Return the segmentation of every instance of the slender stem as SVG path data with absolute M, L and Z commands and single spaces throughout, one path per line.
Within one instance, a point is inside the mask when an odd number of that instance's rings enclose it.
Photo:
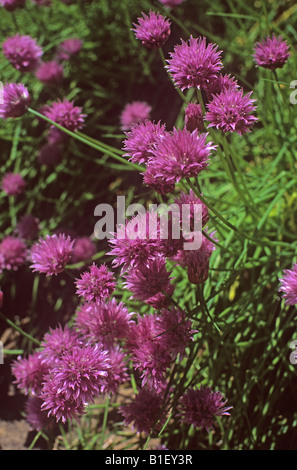
M 175 86 L 174 82 L 170 74 L 170 73 L 168 74 L 173 85 L 175 89 L 178 93 L 181 98 L 187 103 L 188 103 L 188 99 L 177 86 Z M 160 47 L 159 50 L 158 48 L 159 52 L 162 62 L 164 66 L 164 68 L 167 68 L 167 64 L 164 55 L 163 51 Z

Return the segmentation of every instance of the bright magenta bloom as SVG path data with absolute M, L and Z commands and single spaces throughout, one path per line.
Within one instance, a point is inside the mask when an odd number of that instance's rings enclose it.
M 126 153 L 123 156 L 130 157 L 131 161 L 139 164 L 146 163 L 151 156 L 151 151 L 158 138 L 165 135 L 165 125 L 159 122 L 156 124 L 150 120 L 146 120 L 146 121 L 135 124 L 132 126 L 130 131 L 125 133 L 127 138 L 124 141 L 124 145 L 123 149 Z
M 55 61 L 48 61 L 50 62 L 45 62 L 41 63 L 37 70 L 35 74 L 36 78 L 44 84 L 48 86 L 54 86 L 58 84 L 63 80 L 64 76 L 64 70 L 62 65 Z
M 108 268 L 104 263 L 99 268 L 94 262 L 93 265 L 89 267 L 89 271 L 84 272 L 79 279 L 76 280 L 77 294 L 82 297 L 89 302 L 93 301 L 98 302 L 110 296 L 116 287 L 116 283 L 114 275 Z
M 0 118 L 5 119 L 21 117 L 27 110 L 29 106 L 30 102 L 30 96 L 28 91 L 26 87 L 22 84 L 12 83 L 3 85 L 3 101 L 0 105 Z
M 43 362 L 40 357 L 38 352 L 36 351 L 25 357 L 19 357 L 13 362 L 12 367 L 12 373 L 15 378 L 14 383 L 18 385 L 16 386 L 20 389 L 26 394 L 32 393 L 34 395 L 38 395 L 42 388 L 42 384 L 44 377 L 48 372 L 48 364 Z
M 41 165 L 49 166 L 50 167 L 54 167 L 59 164 L 62 158 L 62 149 L 58 144 L 54 143 L 46 143 L 40 148 L 38 156 L 38 160 Z M 61 133 L 64 135 L 66 134 Z
M 135 33 L 135 37 L 141 41 L 143 45 L 150 49 L 154 49 L 162 47 L 164 45 L 171 33 L 170 25 L 171 25 L 170 21 L 159 13 L 158 12 L 150 11 L 148 15 L 142 13 L 143 18 L 138 18 L 138 24 L 133 23 L 134 28 L 132 29 Z
M 121 127 L 123 131 L 131 129 L 132 125 L 140 122 L 144 122 L 145 120 L 149 119 L 152 107 L 148 103 L 141 101 L 135 101 L 126 105 L 121 113 L 120 117 Z
M 179 400 L 179 415 L 182 421 L 201 429 L 204 428 L 209 432 L 213 428 L 215 416 L 230 415 L 229 410 L 233 407 L 224 407 L 228 400 L 225 400 L 220 392 L 213 392 L 210 387 L 205 387 L 201 386 L 199 389 L 189 388 Z
M 219 94 L 214 96 L 211 102 L 207 106 L 207 112 L 204 118 L 209 122 L 208 127 L 215 127 L 223 131 L 224 133 L 229 132 L 236 132 L 240 135 L 250 132 L 253 125 L 258 119 L 252 113 L 256 110 L 256 106 L 253 104 L 256 100 L 251 98 L 252 92 L 243 95 L 243 89 L 236 89 L 228 88 L 230 89 L 225 89 Z
M 47 276 L 56 275 L 64 271 L 65 266 L 71 258 L 74 241 L 68 235 L 67 237 L 63 234 L 55 235 L 47 235 L 45 239 L 41 239 L 32 246 L 30 255 L 32 263 L 31 268 L 35 271 L 46 274 Z
M 3 238 L 0 244 L 0 271 L 4 269 L 8 270 L 12 270 L 16 271 L 19 267 L 23 265 L 27 259 L 27 247 L 24 241 L 17 237 L 9 235 Z
M 169 65 L 166 67 L 170 73 L 175 84 L 182 90 L 193 87 L 202 88 L 207 87 L 211 80 L 215 79 L 222 67 L 221 58 L 221 52 L 217 52 L 217 45 L 209 43 L 207 46 L 205 37 L 193 38 L 192 35 L 187 42 L 181 40 L 181 45 L 175 45 L 174 52 L 170 53 L 171 59 L 167 60 Z
M 26 184 L 23 178 L 20 174 L 16 173 L 6 173 L 3 178 L 2 181 L 2 190 L 8 195 L 17 195 L 22 193 L 26 185 Z
M 280 285 L 279 291 L 283 292 L 284 294 L 285 303 L 288 305 L 293 305 L 297 304 L 297 263 L 294 263 L 292 269 L 286 269 L 283 271 L 283 275 L 280 281 L 281 287 Z
M 29 36 L 24 36 L 18 34 L 5 40 L 2 46 L 3 53 L 8 60 L 16 69 L 22 72 L 31 72 L 35 70 L 38 65 L 43 54 L 42 48 L 36 43 L 36 41 Z
M 74 105 L 74 103 L 68 101 L 65 99 L 62 101 L 53 102 L 51 106 L 47 107 L 44 112 L 44 115 L 56 123 L 65 128 L 73 132 L 82 128 L 83 126 L 86 115 L 82 113 L 82 108 Z
M 254 53 L 254 59 L 257 65 L 257 66 L 267 68 L 273 70 L 277 68 L 282 68 L 285 64 L 290 56 L 289 47 L 286 41 L 281 36 L 277 37 L 273 34 L 272 37 L 268 37 L 260 42 L 256 43 Z

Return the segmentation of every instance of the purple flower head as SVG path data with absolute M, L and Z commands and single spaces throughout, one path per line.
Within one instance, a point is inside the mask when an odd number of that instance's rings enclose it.
M 153 259 L 159 255 L 159 249 L 157 241 L 157 232 L 154 237 L 150 236 L 150 226 L 153 231 L 155 227 L 150 223 L 150 212 L 146 211 L 145 213 L 141 213 L 127 220 L 125 225 L 120 225 L 114 235 L 109 241 L 112 248 L 108 254 L 115 257 L 112 264 L 116 267 L 122 265 L 122 272 L 131 268 L 135 268 L 141 265 L 145 265 L 147 261 Z
M 38 160 L 41 165 L 44 165 L 50 167 L 54 167 L 60 163 L 62 158 L 62 149 L 59 145 L 55 143 L 51 144 L 52 143 L 45 143 L 40 149 L 38 155 Z
M 202 240 L 201 245 L 199 249 L 191 250 L 181 250 L 174 259 L 176 263 L 182 266 L 187 268 L 189 281 L 194 284 L 200 284 L 206 281 L 208 277 L 209 269 L 209 261 L 212 254 L 215 248 L 215 244 L 212 242 L 202 234 Z M 209 235 L 210 239 L 217 241 L 215 237 L 214 232 Z
M 213 392 L 210 387 L 205 387 L 201 386 L 199 389 L 189 388 L 182 396 L 179 401 L 179 416 L 181 421 L 201 429 L 205 428 L 208 432 L 213 428 L 215 416 L 230 415 L 229 411 L 232 407 L 226 407 L 224 406 L 227 402 L 219 391 Z
M 26 0 L 0 0 L 0 4 L 8 11 L 13 11 L 17 8 L 19 7 L 23 7 L 25 4 Z
M 3 54 L 16 69 L 22 72 L 31 72 L 35 70 L 39 63 L 43 53 L 42 48 L 38 45 L 34 39 L 29 36 L 24 36 L 17 34 L 15 36 L 7 38 L 2 45 Z
M 166 413 L 162 408 L 162 396 L 155 391 L 147 387 L 139 390 L 134 399 L 130 403 L 122 405 L 120 408 L 120 412 L 124 418 L 124 424 L 127 426 L 131 424 L 132 428 L 136 430 L 138 434 L 142 433 L 149 435 L 153 429 L 157 432 L 161 430 L 162 425 L 164 425 L 166 417 Z
M 139 164 L 146 163 L 151 155 L 151 151 L 155 143 L 160 136 L 165 135 L 165 125 L 158 123 L 156 124 L 150 120 L 146 120 L 146 121 L 134 124 L 129 132 L 126 132 L 126 137 L 123 149 L 126 153 L 123 155 L 130 158 L 131 161 Z
M 40 431 L 43 429 L 48 428 L 54 423 L 51 419 L 48 419 L 46 412 L 41 410 L 42 400 L 37 396 L 33 395 L 29 396 L 25 405 L 26 420 L 30 426 L 31 430 Z
M 90 239 L 92 238 L 85 236 L 87 237 L 80 237 L 76 238 L 73 249 L 72 258 L 72 262 L 75 263 L 83 261 L 86 261 L 92 257 L 96 252 L 96 247 L 95 243 Z
M 30 214 L 26 215 L 25 215 L 21 218 L 17 224 L 17 232 L 19 237 L 24 239 L 27 240 L 34 240 L 37 235 L 39 231 L 39 219 Z
M 219 73 L 217 77 L 215 78 L 210 82 L 205 90 L 208 98 L 210 100 L 212 99 L 212 95 L 216 95 L 219 94 L 226 89 L 231 89 L 235 90 L 239 88 L 239 86 L 237 80 L 229 74 L 230 75 Z
M 37 69 L 35 74 L 36 78 L 44 84 L 48 86 L 55 86 L 59 84 L 63 80 L 64 76 L 64 70 L 62 65 L 55 61 L 48 61 L 50 62 L 45 62 L 41 63 L 39 67 Z
M 293 263 L 292 269 L 285 269 L 283 272 L 283 276 L 279 279 L 280 283 L 280 286 L 279 291 L 283 292 L 284 294 L 285 303 L 288 305 L 293 305 L 297 304 L 297 263 Z
M 135 101 L 127 104 L 122 111 L 120 116 L 121 128 L 123 131 L 131 129 L 132 125 L 140 122 L 144 122 L 145 120 L 149 119 L 151 111 L 151 106 L 145 102 L 139 101 Z
M 207 206 L 203 203 L 201 201 L 191 188 L 188 194 L 181 192 L 178 197 L 174 199 L 174 203 L 179 207 L 180 213 L 181 218 L 180 219 L 181 226 L 186 230 L 192 232 L 197 230 L 198 223 L 201 219 L 201 226 L 204 227 L 209 219 L 209 212 Z M 186 217 L 187 215 L 187 220 L 182 220 Z M 183 227 L 183 224 L 187 226 Z
M 61 43 L 58 47 L 58 58 L 61 60 L 69 60 L 73 55 L 77 55 L 80 51 L 82 47 L 82 41 L 78 38 L 69 38 Z
M 277 68 L 282 68 L 285 64 L 290 56 L 289 47 L 286 41 L 281 36 L 277 37 L 273 34 L 272 37 L 268 37 L 260 42 L 256 43 L 254 51 L 254 59 L 257 65 L 257 66 L 267 68 L 273 70 Z
M 8 195 L 17 195 L 22 193 L 26 185 L 26 184 L 23 178 L 20 174 L 16 173 L 6 173 L 3 178 L 2 181 L 2 190 Z
M 173 8 L 178 5 L 184 2 L 184 0 L 160 0 L 158 1 L 166 7 L 169 8 Z
M 23 240 L 17 237 L 11 236 L 9 235 L 2 239 L 0 246 L 0 271 L 4 269 L 16 271 L 19 267 L 23 265 L 27 259 L 27 247 Z
M 108 351 L 103 351 L 99 345 L 94 346 L 82 344 L 81 346 L 76 346 L 64 352 L 60 359 L 53 364 L 50 370 L 48 379 L 55 383 L 57 387 L 58 393 L 62 395 L 66 400 L 86 403 L 93 401 L 94 397 L 99 395 L 102 391 L 106 382 L 105 377 L 107 377 L 110 366 Z
M 157 315 L 144 315 L 142 318 L 139 314 L 136 321 L 130 328 L 125 347 L 131 355 L 131 359 L 135 368 L 140 372 L 142 380 L 142 386 L 148 383 L 156 390 L 161 390 L 166 380 L 165 375 L 172 362 L 172 353 L 166 347 L 162 338 L 164 331 L 160 327 Z
M 85 303 L 78 308 L 76 313 L 75 324 L 78 332 L 91 342 L 99 342 L 108 349 L 114 346 L 118 341 L 126 338 L 129 332 L 132 314 L 128 310 L 122 302 L 117 302 L 114 297 L 110 300 L 97 303 L 93 302 Z
M 214 96 L 211 102 L 207 106 L 207 112 L 204 118 L 209 122 L 208 127 L 215 127 L 223 131 L 224 133 L 229 132 L 236 132 L 240 135 L 250 132 L 253 125 L 258 119 L 252 113 L 257 107 L 253 104 L 256 100 L 251 98 L 252 91 L 243 96 L 243 89 L 236 90 L 238 89 L 230 89 L 224 89 L 224 91 L 219 94 Z
M 168 194 L 173 192 L 175 188 L 175 182 L 167 179 L 165 173 L 164 175 L 158 174 L 157 176 L 154 164 L 154 160 L 149 160 L 147 163 L 146 170 L 143 174 L 143 183 L 157 192 L 162 195 Z
M 221 53 L 217 51 L 217 46 L 211 43 L 207 45 L 205 37 L 194 38 L 191 36 L 187 43 L 181 39 L 181 45 L 175 45 L 174 52 L 170 53 L 171 59 L 167 60 L 168 64 L 166 67 L 169 71 L 175 84 L 182 90 L 193 87 L 204 88 L 208 86 L 209 82 L 215 78 L 222 68 Z
M 161 331 L 160 336 L 160 340 L 162 343 L 165 350 L 170 352 L 174 361 L 177 355 L 184 356 L 186 348 L 193 339 L 193 334 L 198 331 L 192 329 L 192 321 L 186 317 L 186 313 L 181 309 L 173 307 L 169 309 L 162 309 L 158 316 L 158 326 Z
M 41 239 L 31 247 L 31 259 L 32 263 L 31 267 L 35 273 L 35 271 L 46 274 L 47 276 L 56 275 L 64 271 L 65 266 L 71 258 L 74 241 L 68 235 L 67 237 L 63 234 L 55 235 L 47 235 L 45 239 Z
M 142 301 L 152 306 L 153 308 L 158 309 L 166 307 L 170 302 L 170 298 L 174 290 L 174 285 L 171 284 L 170 272 L 166 268 L 166 260 L 160 256 L 151 260 L 148 260 L 146 265 L 142 265 L 137 268 L 132 269 L 124 276 L 126 280 L 123 286 L 132 292 L 132 298 Z
M 113 348 L 109 351 L 110 361 L 110 369 L 108 370 L 108 374 L 106 378 L 106 384 L 104 387 L 104 392 L 111 394 L 115 394 L 117 391 L 119 386 L 125 382 L 129 379 L 128 368 L 126 362 L 126 356 L 124 352 L 118 347 Z
M 44 115 L 56 123 L 65 128 L 73 132 L 82 128 L 83 126 L 86 115 L 82 113 L 82 108 L 74 105 L 75 104 L 64 99 L 63 101 L 60 100 L 56 102 L 53 102 L 51 106 L 47 107 L 44 112 Z
M 28 108 L 30 103 L 30 96 L 27 89 L 24 85 L 15 83 L 11 83 L 3 85 L 3 99 L 0 104 L 0 118 L 5 119 L 21 117 L 23 115 L 24 115 Z
M 45 334 L 41 343 L 42 350 L 40 352 L 40 358 L 50 366 L 51 366 L 56 362 L 60 360 L 63 355 L 66 351 L 70 351 L 76 346 L 80 345 L 80 341 L 78 333 L 73 329 L 66 325 L 63 327 L 59 324 L 55 329 L 50 328 L 49 331 Z
M 149 161 L 152 165 L 150 170 L 155 176 L 174 183 L 178 183 L 182 177 L 192 177 L 196 176 L 204 169 L 208 166 L 210 153 L 217 147 L 210 142 L 206 142 L 207 134 L 198 134 L 197 129 L 190 133 L 186 128 L 181 130 L 174 128 L 172 133 L 168 133 L 163 137 L 158 139 L 152 151 L 152 156 Z
M 196 129 L 200 132 L 204 130 L 204 125 L 203 116 L 200 104 L 193 103 L 189 103 L 186 108 L 185 111 L 185 127 L 188 131 L 192 132 Z
M 134 33 L 136 38 L 141 41 L 141 43 L 149 49 L 154 49 L 162 47 L 164 45 L 171 33 L 171 29 L 170 28 L 171 24 L 169 20 L 158 12 L 150 11 L 148 15 L 142 13 L 143 18 L 138 18 L 138 24 L 133 23 L 134 28 L 131 30 L 135 32 Z
M 12 367 L 12 373 L 15 378 L 14 383 L 17 384 L 17 388 L 21 389 L 24 393 L 28 395 L 30 393 L 34 395 L 39 395 L 41 390 L 44 377 L 48 372 L 48 365 L 42 361 L 40 357 L 39 352 L 35 351 L 26 357 L 19 357 L 13 362 Z
M 111 296 L 116 286 L 116 281 L 114 275 L 108 268 L 104 263 L 99 268 L 94 262 L 93 265 L 89 267 L 89 270 L 83 273 L 80 278 L 76 280 L 77 294 L 82 297 L 87 301 L 91 302 L 92 301 L 99 302 L 104 299 Z

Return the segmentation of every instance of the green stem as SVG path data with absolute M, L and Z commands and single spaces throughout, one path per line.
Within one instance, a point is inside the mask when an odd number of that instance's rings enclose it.
M 187 103 L 188 103 L 188 99 L 177 86 L 175 86 L 174 82 L 169 72 L 168 74 L 170 78 L 171 82 L 181 98 Z M 160 47 L 159 49 L 159 53 L 163 64 L 165 69 L 167 66 L 167 64 L 164 55 L 163 51 Z
M 6 318 L 2 313 L 0 313 L 0 317 L 4 320 L 12 327 L 22 335 L 31 341 L 39 346 L 40 346 L 40 341 L 33 337 L 29 334 L 24 331 L 19 327 L 13 323 L 10 319 Z

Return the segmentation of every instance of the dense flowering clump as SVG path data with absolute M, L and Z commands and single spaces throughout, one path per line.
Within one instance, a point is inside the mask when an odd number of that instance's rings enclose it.
M 40 64 L 35 73 L 36 78 L 44 84 L 48 86 L 54 86 L 60 84 L 64 77 L 64 70 L 62 65 L 57 62 L 53 60 L 52 61 L 44 62 Z
M 160 139 L 158 139 L 152 151 L 152 156 L 149 161 L 150 167 L 150 174 L 166 182 L 177 183 L 184 177 L 187 178 L 197 176 L 204 169 L 208 166 L 210 154 L 217 147 L 211 142 L 206 142 L 207 133 L 202 134 L 198 134 L 197 129 L 190 133 L 186 128 L 181 130 L 174 128 L 172 132 L 168 133 Z
M 147 161 L 151 156 L 151 150 L 158 139 L 166 134 L 165 125 L 159 122 L 155 123 L 147 119 L 146 121 L 139 123 L 133 125 L 130 131 L 125 133 L 127 138 L 124 141 L 124 145 L 123 149 L 125 152 L 124 156 L 129 157 L 132 162 L 140 164 L 149 162 Z
M 169 20 L 158 12 L 150 11 L 148 15 L 142 12 L 143 18 L 138 18 L 138 24 L 133 24 L 134 28 L 133 29 L 135 36 L 145 46 L 150 49 L 154 49 L 162 47 L 164 45 L 171 33 L 171 24 Z
M 109 240 L 109 243 L 112 248 L 108 253 L 110 255 L 115 257 L 112 263 L 116 267 L 122 266 L 122 272 L 145 264 L 159 255 L 159 247 L 157 241 L 157 227 L 154 238 L 152 235 L 154 227 L 152 226 L 150 232 L 150 212 L 146 211 L 145 213 L 141 213 L 127 220 L 125 225 L 119 225 L 115 234 L 114 237 Z
M 61 60 L 69 60 L 72 56 L 77 55 L 80 51 L 82 47 L 82 41 L 78 38 L 69 38 L 60 43 L 58 47 L 58 58 Z
M 211 80 L 215 79 L 222 67 L 221 56 L 221 52 L 217 52 L 217 46 L 211 43 L 207 45 L 205 37 L 193 38 L 192 35 L 187 42 L 181 39 L 181 44 L 175 46 L 174 51 L 170 53 L 171 58 L 167 60 L 168 64 L 166 67 L 171 75 L 175 85 L 179 87 L 182 90 L 193 87 L 202 88 L 207 87 Z
M 23 84 L 19 83 L 8 83 L 3 86 L 3 98 L 1 103 L 0 101 L 0 118 L 5 119 L 21 117 L 27 110 L 29 106 L 30 102 L 30 97 L 29 93 L 27 89 Z
M 19 267 L 23 265 L 27 259 L 27 247 L 23 240 L 18 237 L 8 235 L 1 240 L 0 247 L 0 271 L 5 269 L 10 270 L 17 271 Z
M 66 236 L 63 234 L 55 235 L 47 235 L 45 239 L 41 239 L 32 246 L 31 249 L 30 255 L 32 263 L 31 267 L 35 273 L 35 271 L 46 274 L 47 276 L 56 275 L 64 271 L 65 266 L 71 258 L 73 248 L 74 240 L 71 240 L 70 236 Z
M 133 429 L 135 429 L 138 434 L 143 433 L 149 435 L 152 430 L 159 431 L 165 422 L 166 414 L 162 408 L 162 396 L 155 391 L 147 387 L 140 389 L 134 398 L 130 403 L 121 406 L 119 410 L 124 418 L 124 424 L 127 426 L 131 424 Z
M 297 263 L 293 263 L 292 269 L 285 269 L 283 272 L 283 276 L 279 280 L 281 285 L 280 286 L 279 291 L 283 292 L 284 294 L 285 303 L 288 305 L 293 305 L 297 304 Z
M 189 388 L 182 396 L 179 401 L 179 416 L 182 422 L 184 422 L 198 428 L 205 428 L 208 432 L 213 428 L 215 416 L 230 415 L 229 410 L 233 407 L 224 407 L 228 400 L 225 400 L 220 392 L 213 392 L 210 387 L 201 387 L 197 389 L 193 387 Z
M 224 133 L 229 132 L 236 132 L 240 135 L 250 132 L 252 127 L 257 119 L 252 113 L 256 110 L 256 106 L 253 104 L 256 100 L 251 98 L 252 92 L 243 95 L 243 89 L 236 89 L 228 88 L 230 89 L 225 89 L 219 94 L 214 96 L 211 102 L 207 106 L 207 110 L 205 118 L 209 122 L 208 127 L 215 127 L 223 131 Z
M 14 11 L 16 8 L 25 6 L 26 0 L 0 0 L 0 4 L 8 11 Z
M 174 286 L 171 282 L 170 272 L 166 268 L 166 260 L 162 257 L 158 257 L 147 261 L 146 265 L 141 265 L 131 270 L 124 276 L 126 280 L 123 285 L 132 292 L 132 298 L 142 301 L 150 305 L 156 309 L 159 309 L 167 306 L 170 302 L 170 298 L 174 290 Z
M 24 239 L 27 240 L 34 240 L 37 235 L 39 231 L 39 219 L 31 214 L 27 214 L 29 215 L 25 215 L 18 221 L 16 229 L 19 237 Z
M 152 109 L 148 103 L 141 101 L 136 101 L 127 104 L 122 111 L 120 115 L 121 128 L 124 131 L 131 129 L 132 125 L 137 123 L 142 122 L 150 118 L 150 114 Z
M 22 193 L 26 185 L 26 184 L 22 176 L 18 173 L 6 173 L 3 178 L 2 181 L 2 190 L 8 195 L 17 195 Z
M 19 357 L 13 362 L 12 367 L 12 373 L 15 378 L 14 383 L 18 385 L 16 386 L 20 389 L 27 395 L 30 393 L 38 396 L 41 391 L 44 377 L 48 372 L 48 364 L 42 361 L 42 360 L 37 350 L 26 357 Z
M 257 66 L 267 68 L 273 70 L 278 68 L 282 68 L 285 64 L 290 56 L 289 47 L 286 41 L 281 36 L 277 37 L 273 34 L 272 37 L 268 37 L 260 42 L 256 43 L 254 51 L 254 59 L 257 65 Z
M 22 72 L 31 72 L 35 70 L 38 65 L 43 54 L 42 48 L 37 44 L 36 40 L 26 35 L 24 36 L 17 34 L 15 36 L 7 38 L 2 45 L 3 54 L 16 69 Z
M 63 127 L 73 132 L 82 128 L 86 117 L 86 115 L 82 113 L 82 108 L 74 105 L 74 103 L 64 99 L 63 101 L 59 100 L 56 102 L 54 102 L 44 110 L 44 115 L 56 123 Z
M 87 301 L 92 301 L 99 302 L 104 299 L 110 296 L 114 290 L 116 286 L 116 281 L 114 275 L 105 264 L 101 264 L 99 268 L 94 262 L 87 272 L 82 273 L 80 278 L 76 280 L 77 294 L 82 297 Z
M 91 342 L 100 342 L 108 349 L 116 345 L 119 340 L 123 340 L 127 337 L 132 319 L 131 318 L 133 314 L 129 312 L 127 308 L 122 302 L 118 302 L 114 297 L 112 299 L 98 303 L 92 302 L 85 303 L 78 307 L 76 312 L 75 323 L 78 332 Z

